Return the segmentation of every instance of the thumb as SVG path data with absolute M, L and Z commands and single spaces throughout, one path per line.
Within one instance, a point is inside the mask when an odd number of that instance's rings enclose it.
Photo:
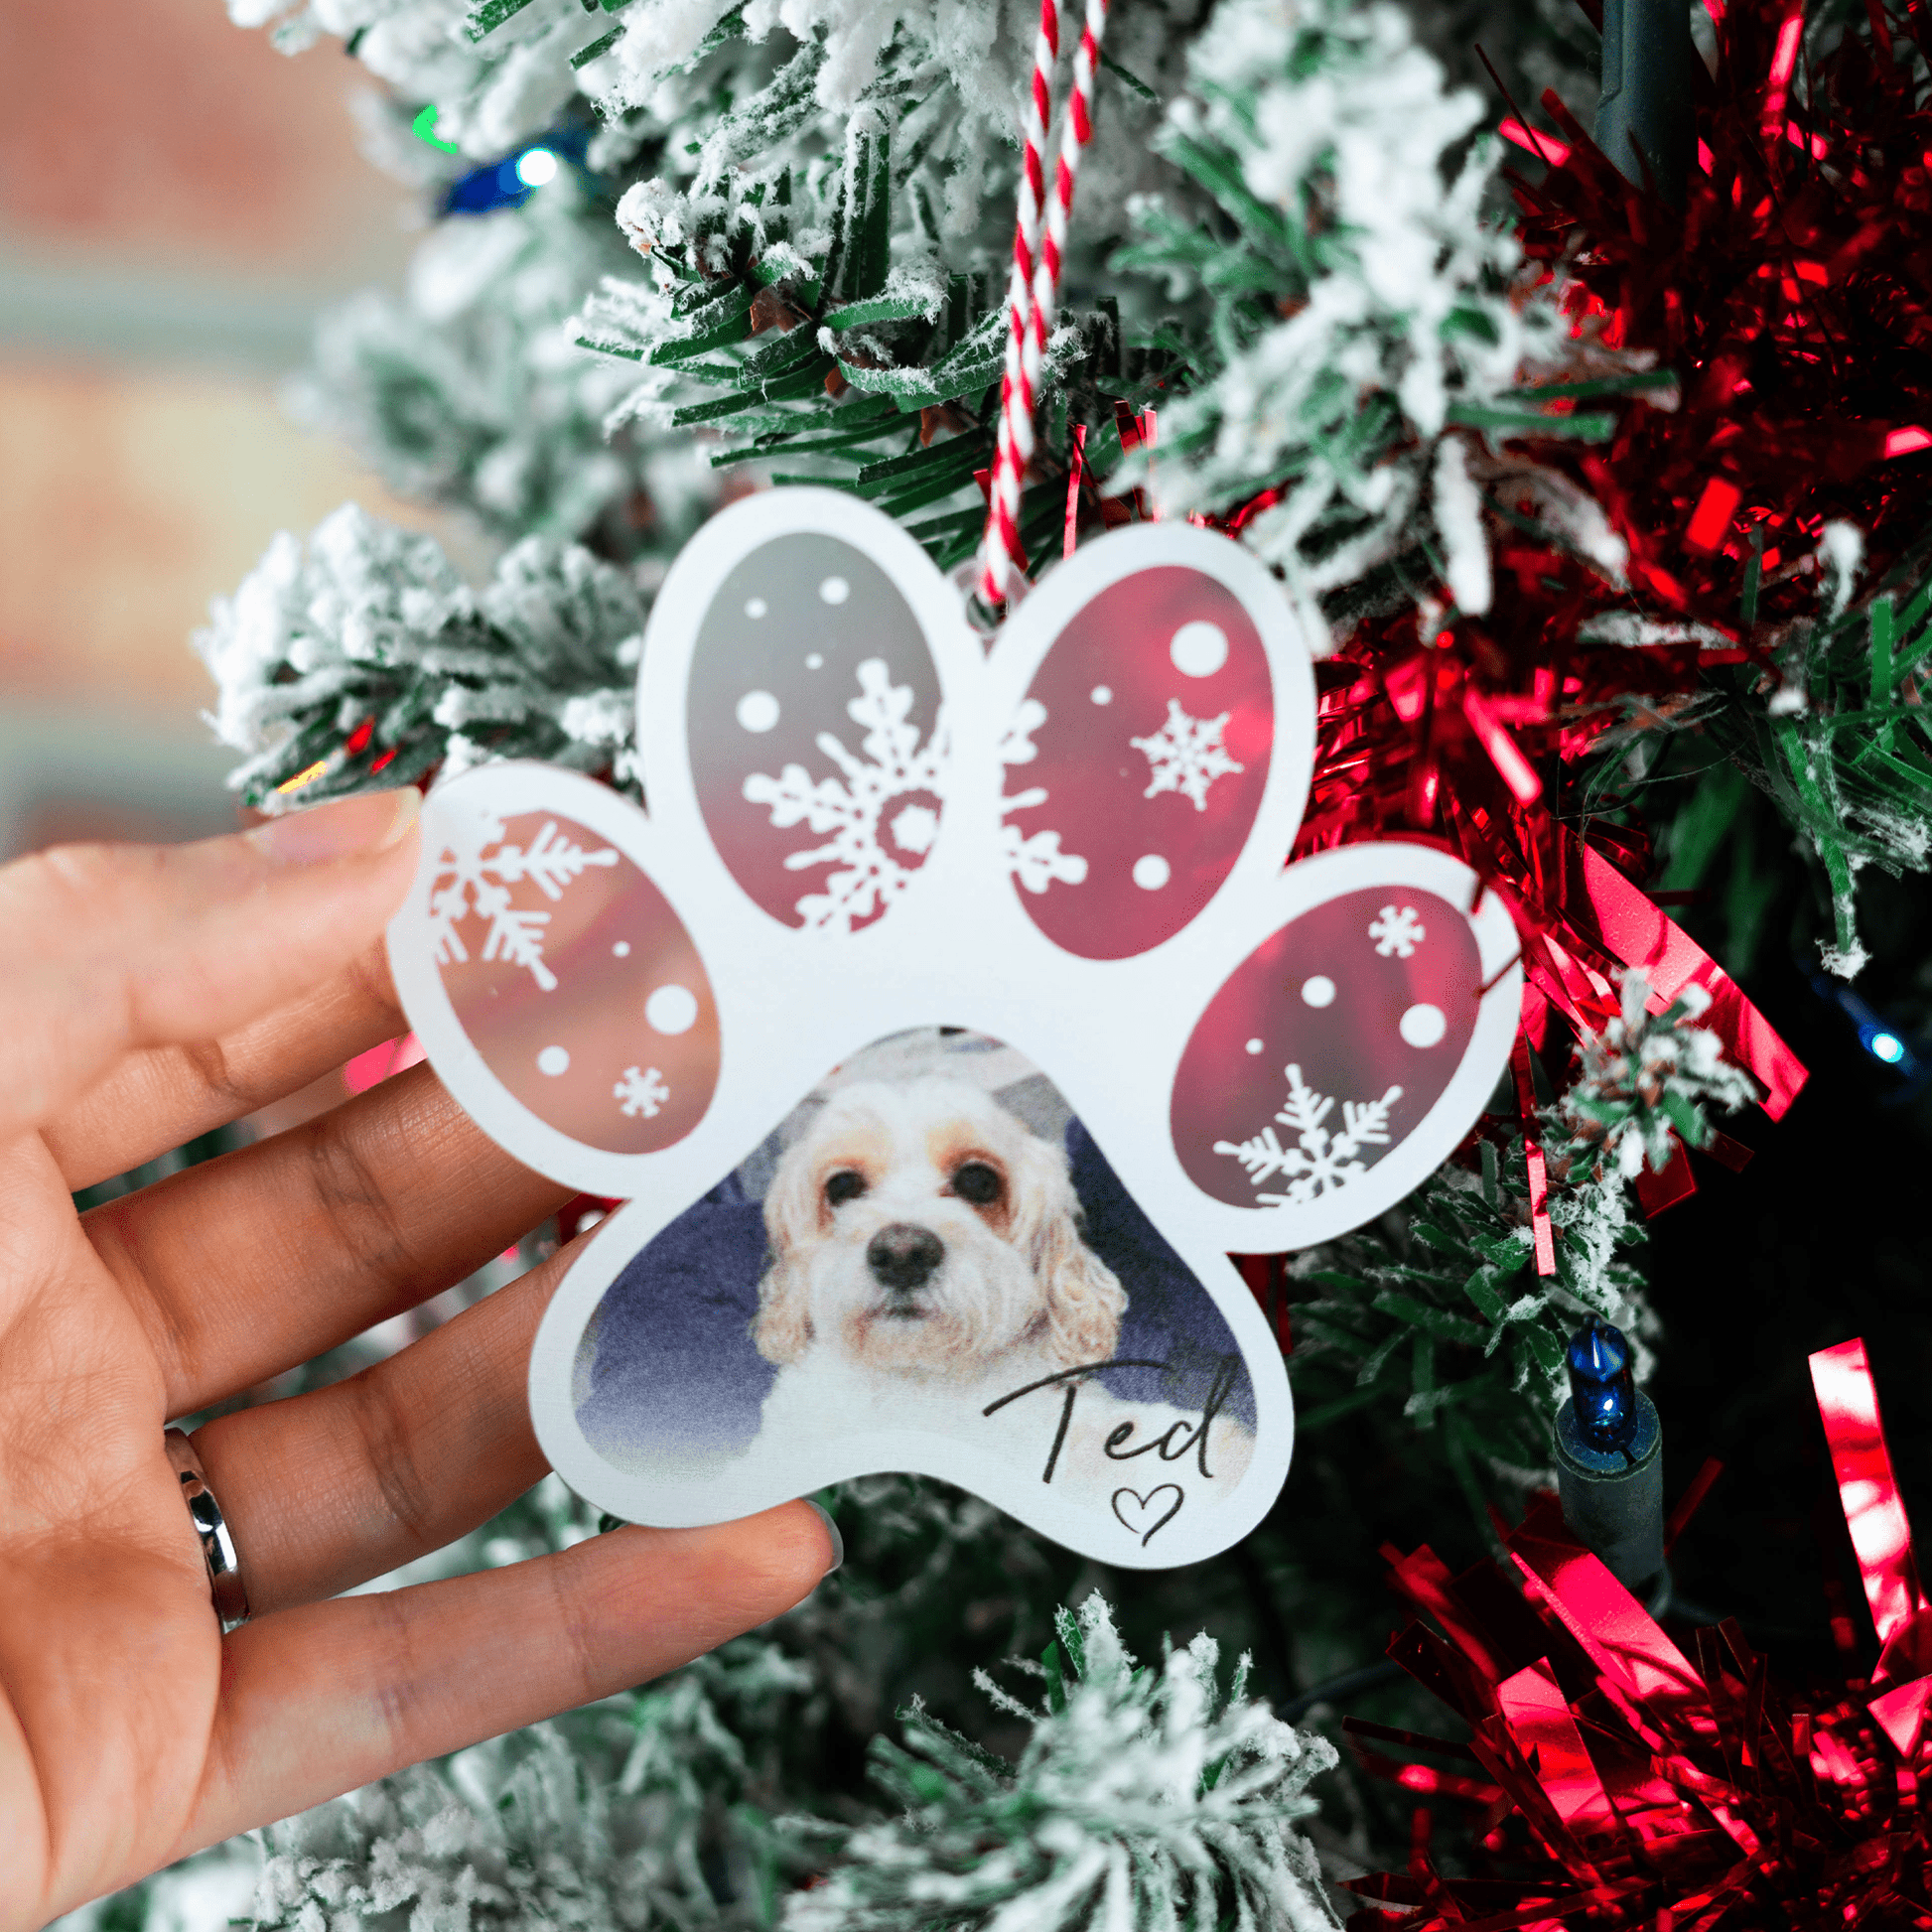
M 268 821 L 247 832 L 177 847 L 88 845 L 54 848 L 0 868 L 0 1145 L 47 1122 L 132 1049 L 210 1040 L 318 986 L 367 948 L 401 901 L 414 871 L 420 794 L 408 787 L 344 799 Z

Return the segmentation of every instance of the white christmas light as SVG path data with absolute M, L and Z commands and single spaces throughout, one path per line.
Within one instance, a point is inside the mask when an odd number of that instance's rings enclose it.
M 526 151 L 518 157 L 515 166 L 516 177 L 525 187 L 533 189 L 546 185 L 556 177 L 560 165 L 557 156 L 547 148 L 537 147 Z

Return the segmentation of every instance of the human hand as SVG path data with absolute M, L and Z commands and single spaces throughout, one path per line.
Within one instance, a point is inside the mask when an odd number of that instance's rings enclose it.
M 337 1593 L 447 1544 L 498 1511 L 545 1473 L 523 1397 L 529 1344 L 569 1251 L 351 1380 L 214 1420 L 194 1443 L 236 1545 L 254 1618 L 224 1638 L 162 1427 L 301 1362 L 458 1282 L 559 1205 L 567 1193 L 494 1148 L 422 1065 L 302 1126 L 76 1216 L 69 1194 L 295 1090 L 402 1028 L 379 941 L 416 864 L 414 791 L 344 800 L 238 835 L 180 848 L 69 847 L 0 868 L 0 1932 L 32 1927 L 202 1847 L 395 1770 L 654 1677 L 799 1601 L 834 1560 L 822 1519 L 797 1502 L 741 1523 L 678 1532 L 627 1527 L 556 1555 L 468 1577 L 349 1598 Z

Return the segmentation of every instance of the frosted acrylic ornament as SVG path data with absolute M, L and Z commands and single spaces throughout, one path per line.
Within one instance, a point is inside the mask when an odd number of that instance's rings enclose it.
M 1472 1125 L 1506 1061 L 1521 990 L 1511 918 L 1461 863 L 1423 843 L 1360 844 L 1285 867 L 1308 790 L 1314 738 L 1312 669 L 1288 606 L 1268 573 L 1232 541 L 1184 524 L 1131 525 L 1056 566 L 986 649 L 965 623 L 958 594 L 890 518 L 833 491 L 781 488 L 724 510 L 681 553 L 653 609 L 640 665 L 638 746 L 648 814 L 589 778 L 536 763 L 484 765 L 435 788 L 426 804 L 420 875 L 389 938 L 406 1013 L 451 1091 L 509 1152 L 569 1185 L 622 1199 L 558 1287 L 532 1350 L 530 1404 L 542 1449 L 571 1487 L 622 1519 L 672 1525 L 724 1520 L 874 1469 L 915 1470 L 960 1483 L 1069 1547 L 1128 1568 L 1192 1563 L 1236 1542 L 1271 1506 L 1290 1464 L 1294 1414 L 1279 1344 L 1226 1256 L 1306 1247 L 1367 1221 L 1418 1185 Z

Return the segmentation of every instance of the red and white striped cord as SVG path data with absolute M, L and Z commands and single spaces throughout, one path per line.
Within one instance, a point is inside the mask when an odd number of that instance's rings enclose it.
M 1093 93 L 1109 0 L 1087 0 L 1050 201 L 1044 195 L 1042 153 L 1051 116 L 1051 82 L 1058 56 L 1059 0 L 1041 0 L 1035 68 L 1022 127 L 1023 161 L 1009 298 L 1009 328 L 997 455 L 991 478 L 980 595 L 989 608 L 1002 606 L 1022 554 L 1018 525 L 1024 478 L 1034 452 L 1034 411 L 1045 347 L 1054 324 L 1071 206 L 1081 157 L 1092 136 Z M 1042 202 L 1046 231 L 1041 237 Z

